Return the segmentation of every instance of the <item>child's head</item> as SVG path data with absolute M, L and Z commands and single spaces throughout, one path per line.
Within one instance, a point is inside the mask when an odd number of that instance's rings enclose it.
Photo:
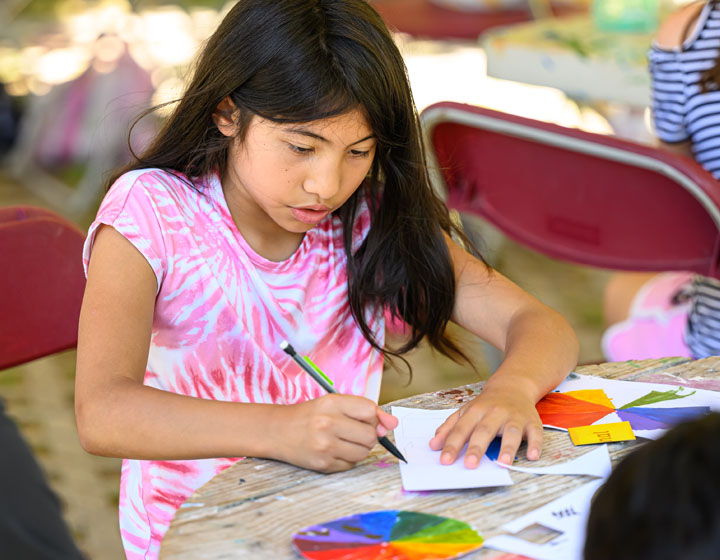
M 226 165 L 228 139 L 218 131 L 212 116 L 228 98 L 237 110 L 238 138 L 242 140 L 252 118 L 256 115 L 277 122 L 307 122 L 334 116 L 357 108 L 363 112 L 379 144 L 372 172 L 386 175 L 407 172 L 406 164 L 420 162 L 421 156 L 415 111 L 403 60 L 383 21 L 365 0 L 240 0 L 230 11 L 210 38 L 196 63 L 192 78 L 156 144 L 141 158 L 149 164 L 170 168 L 191 176 L 201 176 Z
M 205 46 L 181 100 L 151 146 L 131 164 L 114 176 L 133 169 L 155 167 L 180 172 L 193 179 L 216 171 L 225 174 L 231 142 L 242 142 L 254 118 L 277 123 L 310 123 L 359 112 L 376 142 L 365 182 L 371 214 L 371 227 L 360 249 L 353 250 L 353 225 L 357 207 L 357 190 L 339 210 L 348 262 L 348 285 L 351 310 L 361 331 L 373 346 L 386 352 L 368 327 L 365 311 L 385 307 L 412 326 L 410 339 L 397 352 L 406 352 L 426 337 L 432 346 L 448 355 L 463 356 L 444 331 L 454 306 L 455 279 L 443 231 L 468 240 L 449 219 L 448 211 L 431 187 L 425 162 L 419 124 L 403 59 L 382 19 L 365 0 L 240 0 L 230 11 Z M 230 117 L 237 127 L 232 136 L 224 135 L 215 122 Z
M 584 555 L 585 560 L 708 560 L 720 558 L 720 414 L 714 413 L 676 426 L 658 440 L 646 443 L 623 459 L 594 498 L 589 516 Z

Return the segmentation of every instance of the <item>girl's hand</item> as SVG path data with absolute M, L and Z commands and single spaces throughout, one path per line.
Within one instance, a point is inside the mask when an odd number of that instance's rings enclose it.
M 279 419 L 282 423 L 276 426 L 275 458 L 306 468 L 322 472 L 335 472 L 351 468 L 358 462 L 366 458 L 371 449 L 377 444 L 377 438 L 384 435 L 397 426 L 398 420 L 378 407 L 376 403 L 364 397 L 334 394 L 329 394 L 316 399 L 292 405 L 279 405 Z
M 429 443 L 433 450 L 442 450 L 441 463 L 451 465 L 468 442 L 464 463 L 465 468 L 476 468 L 490 443 L 498 435 L 503 435 L 498 462 L 511 465 L 523 438 L 528 440 L 527 455 L 528 460 L 538 460 L 542 446 L 542 423 L 535 407 L 535 400 L 525 395 L 516 388 L 488 386 L 489 382 L 481 394 L 454 413 L 437 429 L 436 434 Z

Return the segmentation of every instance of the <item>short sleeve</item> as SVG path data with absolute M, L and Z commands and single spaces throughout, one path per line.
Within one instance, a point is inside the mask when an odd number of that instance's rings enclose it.
M 156 277 L 159 290 L 166 273 L 167 262 L 164 230 L 158 209 L 162 202 L 161 182 L 150 171 L 142 170 L 123 174 L 112 186 L 102 202 L 95 219 L 90 226 L 83 250 L 83 264 L 86 275 L 95 236 L 101 224 L 111 226 L 128 240 L 144 257 L 150 265 Z
M 653 46 L 649 53 L 649 67 L 652 91 L 652 104 L 653 120 L 657 136 L 663 141 L 669 143 L 683 142 L 689 139 L 689 134 L 686 127 L 686 112 L 687 90 L 685 80 L 685 74 L 680 51 L 669 51 Z

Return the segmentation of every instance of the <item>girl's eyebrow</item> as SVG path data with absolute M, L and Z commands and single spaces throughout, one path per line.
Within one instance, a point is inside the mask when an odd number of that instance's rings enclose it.
M 294 134 L 304 135 L 318 140 L 327 143 L 331 142 L 324 137 L 320 135 L 305 129 L 301 128 L 288 128 L 287 132 Z M 351 146 L 358 144 L 369 139 L 374 138 L 374 134 L 371 134 L 354 142 L 348 145 Z

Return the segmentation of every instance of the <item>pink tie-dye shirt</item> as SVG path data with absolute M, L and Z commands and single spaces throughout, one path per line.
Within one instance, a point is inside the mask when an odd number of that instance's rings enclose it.
M 332 378 L 339 392 L 378 399 L 383 360 L 364 338 L 352 318 L 347 296 L 346 263 L 340 219 L 331 215 L 307 233 L 294 255 L 281 262 L 270 261 L 257 254 L 242 237 L 232 219 L 217 175 L 196 182 L 200 193 L 170 173 L 154 168 L 125 173 L 108 192 L 91 227 L 85 244 L 84 263 L 87 268 L 95 232 L 102 223 L 113 227 L 131 242 L 147 260 L 156 275 L 158 287 L 144 385 L 199 398 L 238 402 L 290 404 L 318 397 L 324 393 L 278 346 L 287 338 L 300 354 L 306 355 Z M 124 460 L 120 493 L 120 527 L 127 558 L 157 558 L 161 540 L 175 511 L 193 491 L 239 459 L 221 458 L 215 459 L 172 461 Z M 369 211 L 363 201 L 355 225 L 357 248 L 369 229 Z M 366 316 L 379 343 L 384 343 L 384 314 L 367 311 Z

